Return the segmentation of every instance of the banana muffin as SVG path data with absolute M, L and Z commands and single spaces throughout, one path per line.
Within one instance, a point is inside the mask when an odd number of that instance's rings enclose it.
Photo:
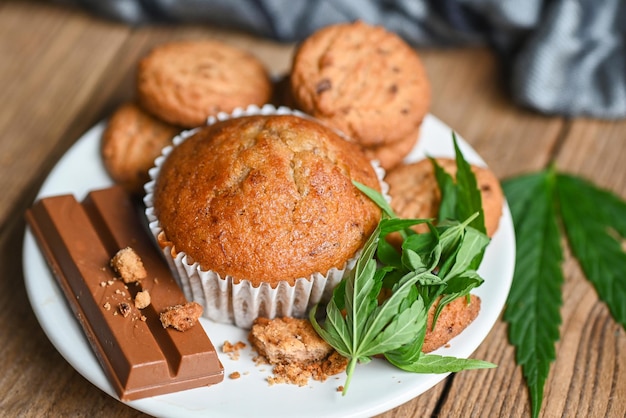
M 210 318 L 216 296 L 205 292 L 208 287 L 242 287 L 255 294 L 292 291 L 298 280 L 314 282 L 313 276 L 327 278 L 329 272 L 344 269 L 374 230 L 380 218 L 380 209 L 352 184 L 353 179 L 380 191 L 380 184 L 376 171 L 356 145 L 347 141 L 333 130 L 306 117 L 270 114 L 234 117 L 197 129 L 175 146 L 157 169 L 153 192 L 146 195 L 146 201 L 158 243 L 175 259 L 183 253 L 192 275 L 211 272 L 211 279 L 200 277 L 201 287 L 195 279 L 182 287 L 198 293 L 192 299 L 206 303 Z M 240 302 L 232 300 L 240 290 L 231 288 L 219 296 L 227 308 L 244 309 L 247 327 L 259 314 L 258 309 L 265 316 L 296 316 L 305 314 L 310 297 L 297 290 L 292 296 L 306 307 L 293 314 L 288 307 L 294 302 L 280 297 L 253 296 Z M 320 300 L 321 290 L 314 285 L 307 291 L 314 294 L 311 304 Z M 336 276 L 330 284 L 341 279 Z M 230 322 L 234 313 L 229 311 Z

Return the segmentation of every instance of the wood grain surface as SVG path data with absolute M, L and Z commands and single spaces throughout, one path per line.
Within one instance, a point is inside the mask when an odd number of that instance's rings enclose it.
M 145 415 L 106 395 L 77 373 L 56 351 L 37 322 L 27 299 L 22 270 L 23 215 L 50 169 L 82 133 L 124 101 L 134 97 L 134 71 L 139 58 L 153 46 L 167 40 L 187 38 L 217 38 L 254 52 L 276 76 L 288 71 L 294 45 L 282 44 L 236 32 L 203 26 L 168 26 L 130 27 L 45 2 L 5 1 L 0 6 L 0 223 L 0 416 L 98 416 L 136 417 Z M 501 179 L 556 164 L 561 171 L 579 174 L 626 199 L 626 121 L 574 119 L 539 114 L 516 105 L 507 94 L 505 72 L 491 51 L 481 48 L 461 49 L 420 49 L 433 89 L 432 113 L 460 133 L 482 156 Z M 561 336 L 557 344 L 557 357 L 546 385 L 542 417 L 624 417 L 626 413 L 626 336 L 583 276 L 576 262 L 568 255 L 565 260 Z M 520 369 L 515 364 L 515 350 L 507 341 L 507 326 L 500 319 L 473 356 L 499 364 L 499 368 L 454 374 L 419 397 L 379 416 L 384 417 L 526 417 L 530 415 L 528 395 Z

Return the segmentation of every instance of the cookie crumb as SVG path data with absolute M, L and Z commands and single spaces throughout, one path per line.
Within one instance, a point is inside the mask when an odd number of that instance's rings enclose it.
M 238 360 L 240 357 L 240 351 L 247 346 L 243 341 L 239 341 L 233 345 L 230 341 L 226 340 L 222 347 L 222 352 L 228 354 L 232 360 Z
M 130 247 L 126 247 L 117 252 L 110 262 L 111 266 L 120 276 L 125 283 L 137 282 L 145 278 L 147 274 L 142 261 L 138 254 Z
M 318 335 L 308 320 L 292 318 L 278 318 L 271 320 L 264 318 L 258 318 L 254 323 L 249 335 L 249 339 L 254 349 L 259 353 L 259 357 L 263 358 L 273 366 L 273 375 L 267 378 L 269 385 L 284 383 L 294 384 L 300 386 L 305 386 L 310 379 L 325 381 L 328 377 L 344 371 L 347 365 L 347 359 L 340 355 Z
M 146 290 L 142 291 L 138 291 L 136 295 L 134 301 L 135 307 L 138 309 L 143 309 L 148 306 L 149 306 L 151 302 L 151 298 L 149 292 Z
M 337 392 L 343 392 L 344 388 L 344 386 L 343 385 L 339 385 L 337 388 Z
M 166 310 L 160 313 L 160 320 L 164 328 L 171 327 L 179 331 L 185 331 L 194 326 L 202 314 L 203 310 L 202 306 L 195 302 L 189 302 L 183 305 L 177 305 L 166 308 Z
M 119 313 L 126 317 L 130 314 L 131 310 L 131 306 L 127 303 L 126 302 L 122 302 L 118 304 L 118 307 Z
M 229 376 L 230 379 L 239 379 L 241 376 L 241 374 L 237 371 L 230 373 Z

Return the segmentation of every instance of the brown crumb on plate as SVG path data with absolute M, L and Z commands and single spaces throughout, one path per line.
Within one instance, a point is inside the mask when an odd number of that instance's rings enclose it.
M 233 345 L 230 341 L 226 340 L 222 347 L 222 352 L 228 354 L 232 360 L 238 360 L 240 356 L 240 351 L 247 346 L 243 341 L 239 341 Z
M 258 318 L 254 323 L 249 335 L 249 339 L 254 349 L 266 360 L 273 365 L 273 375 L 268 378 L 268 384 L 287 383 L 305 386 L 310 378 L 320 381 L 324 381 L 330 376 L 344 371 L 347 365 L 347 359 L 340 355 L 318 335 L 308 320 L 284 317 L 271 320 L 264 318 Z

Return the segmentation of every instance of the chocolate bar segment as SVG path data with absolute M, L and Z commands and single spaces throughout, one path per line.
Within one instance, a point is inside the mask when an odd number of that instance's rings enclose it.
M 130 400 L 219 383 L 223 380 L 223 369 L 213 345 L 200 324 L 184 332 L 162 327 L 158 314 L 169 306 L 185 303 L 185 298 L 165 263 L 145 232 L 138 211 L 128 195 L 120 188 L 116 186 L 94 192 L 81 204 L 71 195 L 58 196 L 41 199 L 27 212 L 26 218 L 48 263 L 109 379 L 122 400 Z M 141 258 L 149 276 L 139 282 L 127 284 L 117 279 L 108 262 L 118 250 L 127 246 L 131 247 Z M 134 306 L 134 294 L 145 289 L 151 294 L 151 304 L 140 310 Z

